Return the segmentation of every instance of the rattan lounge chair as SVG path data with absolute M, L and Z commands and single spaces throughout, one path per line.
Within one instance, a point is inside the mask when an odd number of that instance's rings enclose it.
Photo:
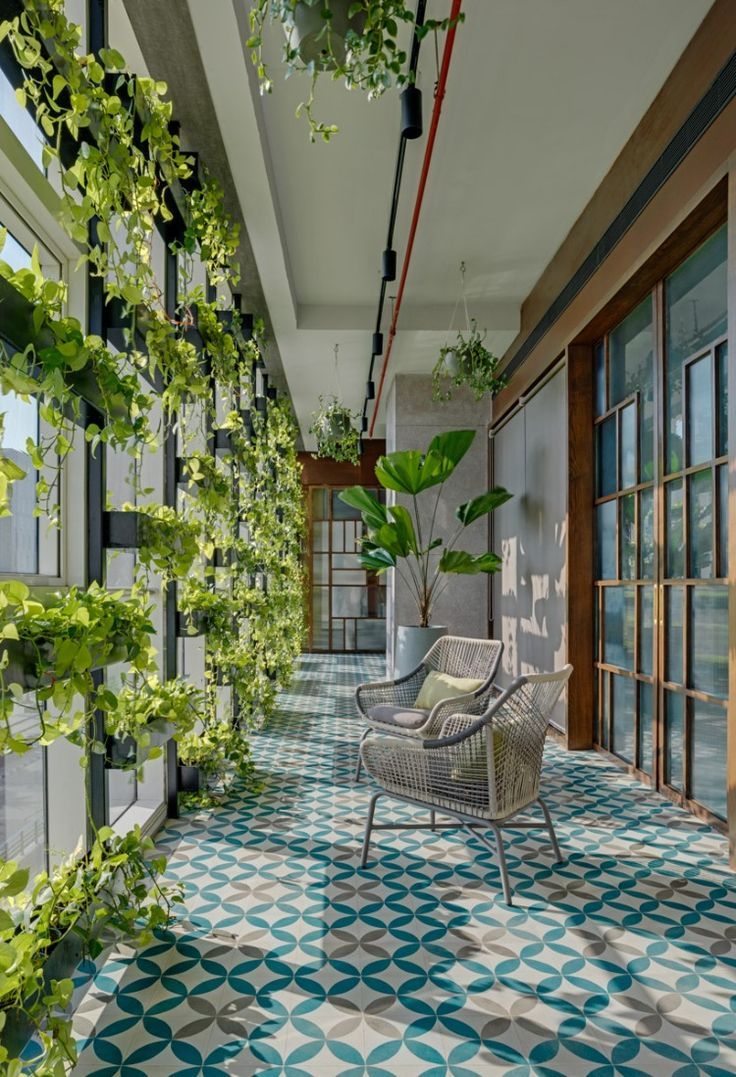
M 505 900 L 510 906 L 512 898 L 501 829 L 546 827 L 558 863 L 562 858 L 548 809 L 539 794 L 543 752 L 550 715 L 573 669 L 569 664 L 557 673 L 520 676 L 479 717 L 460 712 L 445 717 L 439 737 L 424 740 L 377 736 L 363 742 L 360 755 L 367 771 L 379 785 L 370 802 L 361 865 L 366 866 L 372 829 L 406 829 L 414 824 L 373 824 L 376 802 L 383 796 L 430 809 L 433 829 L 435 812 L 450 816 L 455 822 L 441 825 L 455 827 L 459 824 L 497 853 Z M 516 821 L 514 817 L 536 803 L 540 806 L 545 819 Z M 495 835 L 495 848 L 485 832 L 490 829 Z
M 480 715 L 486 710 L 494 693 L 493 685 L 503 648 L 501 641 L 453 636 L 447 635 L 436 641 L 415 670 L 399 679 L 362 684 L 356 689 L 356 703 L 359 713 L 367 724 L 360 742 L 373 731 L 420 739 L 430 736 L 437 736 L 446 718 L 459 711 Z M 442 672 L 454 677 L 471 678 L 483 682 L 473 693 L 439 703 L 430 711 L 417 709 L 414 705 L 423 683 L 430 671 Z M 355 777 L 356 781 L 361 777 L 361 759 L 359 754 Z

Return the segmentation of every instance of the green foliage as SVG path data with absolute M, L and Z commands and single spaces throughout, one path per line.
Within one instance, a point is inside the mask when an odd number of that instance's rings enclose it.
M 127 660 L 136 671 L 148 671 L 153 663 L 151 610 L 139 593 L 109 592 L 95 583 L 85 590 L 74 588 L 53 595 L 46 604 L 35 599 L 26 585 L 19 581 L 0 581 L 0 608 L 5 620 L 0 637 L 0 751 L 23 753 L 34 743 L 49 744 L 60 736 L 77 737 L 83 734 L 85 722 L 98 706 L 105 708 L 107 689 L 95 685 L 91 671 L 113 661 Z M 37 719 L 37 730 L 31 738 L 17 736 L 12 719 L 15 709 L 24 704 L 24 696 L 31 689 L 33 693 L 31 709 Z
M 169 732 L 178 741 L 191 732 L 205 709 L 205 693 L 194 684 L 181 678 L 163 681 L 155 674 L 150 674 L 125 685 L 118 693 L 105 714 L 105 730 L 107 735 L 119 738 L 132 737 L 136 742 L 138 751 L 136 765 L 140 765 L 144 759 L 153 759 L 162 754 L 163 749 L 161 743 L 151 743 L 157 733 L 161 739 Z
M 197 525 L 185 519 L 172 507 L 159 504 L 133 506 L 127 503 L 122 506 L 125 511 L 133 511 L 138 513 L 140 545 L 138 551 L 139 562 L 146 567 L 160 572 L 164 582 L 186 577 L 201 551 L 201 531 Z
M 454 548 L 463 530 L 507 501 L 511 496 L 505 489 L 498 487 L 476 497 L 458 507 L 455 514 L 459 526 L 447 540 L 434 534 L 443 486 L 470 448 L 475 435 L 473 430 L 456 430 L 437 435 L 424 453 L 413 450 L 392 453 L 379 459 L 375 469 L 376 477 L 384 488 L 411 498 L 411 512 L 405 505 L 395 504 L 386 508 L 375 496 L 358 485 L 338 495 L 347 504 L 361 512 L 365 530 L 360 561 L 367 570 L 380 574 L 393 567 L 398 571 L 416 601 L 420 626 L 429 626 L 433 605 L 445 586 L 444 577 L 450 574 L 493 573 L 501 567 L 501 559 L 491 552 L 476 556 Z M 438 488 L 427 516 L 421 513 L 418 497 L 431 488 Z M 427 533 L 422 529 L 427 520 L 431 521 Z
M 468 387 L 472 392 L 477 402 L 487 394 L 494 395 L 505 385 L 505 377 L 497 372 L 500 359 L 483 346 L 487 333 L 479 333 L 474 322 L 466 334 L 459 332 L 455 343 L 443 346 L 432 372 L 433 398 L 437 401 L 446 401 L 451 399 L 455 388 Z
M 320 75 L 343 81 L 348 89 L 361 89 L 371 99 L 379 97 L 391 86 L 403 87 L 409 80 L 404 70 L 408 56 L 397 42 L 405 26 L 414 28 L 415 16 L 413 10 L 402 0 L 292 0 L 253 0 L 249 12 L 251 35 L 247 42 L 258 76 L 262 93 L 271 92 L 273 84 L 263 59 L 263 37 L 266 25 L 275 21 L 291 32 L 299 8 L 318 8 L 324 24 L 320 37 L 321 60 L 308 62 L 302 58 L 290 32 L 283 47 L 282 58 L 288 76 L 296 72 L 305 73 L 310 79 L 309 95 L 297 108 L 297 116 L 304 114 L 308 120 L 311 142 L 319 136 L 326 141 L 339 129 L 333 124 L 326 124 L 315 119 L 313 108 L 316 82 Z M 451 25 L 451 19 L 427 19 L 416 30 L 420 39 L 430 33 L 445 30 Z M 351 24 L 344 39 L 333 30 L 333 19 L 345 7 Z
M 335 396 L 327 398 L 319 396 L 320 408 L 313 416 L 313 422 L 309 432 L 317 438 L 317 457 L 327 457 L 339 461 L 343 461 L 358 465 L 360 458 L 360 433 L 353 424 L 360 419 L 360 413 L 354 413 L 340 403 Z

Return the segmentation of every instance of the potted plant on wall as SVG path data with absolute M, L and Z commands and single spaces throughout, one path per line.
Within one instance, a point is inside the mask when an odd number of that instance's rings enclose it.
M 404 675 L 417 667 L 433 642 L 448 631 L 446 627 L 431 624 L 433 608 L 452 574 L 495 573 L 501 566 L 501 559 L 491 551 L 476 556 L 455 547 L 466 528 L 510 499 L 512 495 L 500 486 L 468 500 L 454 511 L 457 525 L 452 535 L 444 539 L 435 532 L 443 487 L 469 449 L 475 435 L 474 430 L 456 430 L 437 435 L 424 453 L 414 450 L 395 452 L 379 458 L 375 470 L 376 478 L 385 489 L 411 498 L 409 509 L 403 504 L 384 505 L 361 486 L 352 487 L 338 495 L 344 502 L 361 512 L 365 533 L 360 560 L 363 567 L 379 574 L 394 567 L 416 602 L 417 624 L 397 626 L 395 675 Z M 421 498 L 429 489 L 435 492 L 426 499 Z
M 313 422 L 309 432 L 317 438 L 317 457 L 330 457 L 337 461 L 345 461 L 357 465 L 360 458 L 360 433 L 353 423 L 360 418 L 359 413 L 353 413 L 334 396 L 327 398 L 319 396 L 320 408 L 313 416 Z

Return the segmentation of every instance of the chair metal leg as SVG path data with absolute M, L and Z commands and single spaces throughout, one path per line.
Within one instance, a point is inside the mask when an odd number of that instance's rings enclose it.
M 382 795 L 381 791 L 374 793 L 370 801 L 366 823 L 360 868 L 365 868 L 367 861 L 371 834 L 375 809 L 378 798 Z
M 476 837 L 480 840 L 493 852 L 497 855 L 502 882 L 505 901 L 507 905 L 512 906 L 512 892 L 508 872 L 503 841 L 500 828 L 489 821 L 488 826 L 493 830 L 495 839 L 495 846 L 482 831 L 473 829 L 466 822 L 462 825 L 472 837 Z
M 360 752 L 360 748 L 363 742 L 372 730 L 368 726 L 362 733 L 358 746 L 358 757 L 354 781 L 359 781 L 361 776 L 362 764 L 362 760 Z
M 434 831 L 436 830 L 436 813 L 433 809 L 430 812 L 430 820 L 431 830 Z
M 491 829 L 493 830 L 496 843 L 496 847 L 502 881 L 505 900 L 508 906 L 512 906 L 512 894 L 508 872 L 502 834 L 499 827 L 491 823 Z
M 556 863 L 563 863 L 563 858 L 553 825 L 550 813 L 545 803 L 540 796 L 538 802 L 542 809 L 544 815 L 547 828 L 556 858 Z

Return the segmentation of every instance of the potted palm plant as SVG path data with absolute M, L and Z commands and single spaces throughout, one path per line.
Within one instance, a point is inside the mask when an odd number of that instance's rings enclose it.
M 395 452 L 379 458 L 375 470 L 376 478 L 385 489 L 410 498 L 410 509 L 402 504 L 385 505 L 361 486 L 352 487 L 339 495 L 344 502 L 360 511 L 365 530 L 360 560 L 363 567 L 380 575 L 391 567 L 396 570 L 417 603 L 417 624 L 397 626 L 395 673 L 400 676 L 416 668 L 433 642 L 448 631 L 445 626 L 432 625 L 432 612 L 436 601 L 447 585 L 447 576 L 497 572 L 502 560 L 491 551 L 476 556 L 455 547 L 466 528 L 507 501 L 512 495 L 504 488 L 496 487 L 469 500 L 454 510 L 458 526 L 447 539 L 436 534 L 436 524 L 443 487 L 469 449 L 475 436 L 474 430 L 456 430 L 437 435 L 424 453 L 414 450 Z M 434 491 L 428 498 L 428 513 L 422 513 L 423 494 Z

